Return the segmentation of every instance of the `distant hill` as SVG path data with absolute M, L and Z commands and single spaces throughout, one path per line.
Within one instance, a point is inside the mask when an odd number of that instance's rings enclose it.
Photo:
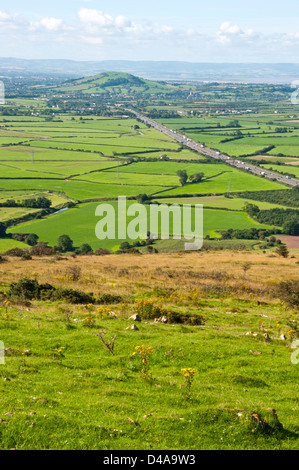
M 109 72 L 123 72 L 152 80 L 197 81 L 219 81 L 261 83 L 290 83 L 299 78 L 299 64 L 293 63 L 270 63 L 266 64 L 260 63 L 198 63 L 174 61 L 137 61 L 117 60 L 95 61 L 53 60 L 30 60 L 14 58 L 0 58 L 0 76 L 14 75 L 18 76 L 38 74 L 75 78 Z
M 180 89 L 180 86 L 175 86 L 162 82 L 156 82 L 140 78 L 127 73 L 113 72 L 107 72 L 95 76 L 67 81 L 61 85 L 54 88 L 51 92 L 58 93 L 63 93 L 67 95 L 72 95 L 80 93 L 89 95 L 93 94 L 97 95 L 106 93 L 113 94 L 132 95 L 140 93 L 145 94 L 158 94 L 173 93 L 176 89 Z

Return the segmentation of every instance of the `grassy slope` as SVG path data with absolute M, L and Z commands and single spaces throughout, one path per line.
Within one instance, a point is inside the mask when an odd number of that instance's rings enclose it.
M 27 244 L 18 241 L 7 239 L 0 239 L 0 253 L 2 253 L 14 248 L 28 249 L 29 248 Z
M 138 78 L 126 73 L 110 72 L 97 75 L 77 80 L 73 80 L 67 83 L 55 88 L 55 92 L 75 93 L 78 92 L 86 94 L 95 93 L 99 94 L 106 93 L 120 93 L 127 94 L 133 92 L 144 92 L 149 94 L 166 93 L 171 93 L 180 87 L 172 87 L 166 84 L 162 84 L 148 80 Z M 119 84 L 115 84 L 115 79 L 121 79 L 125 81 Z
M 297 268 L 294 259 L 283 260 L 265 255 L 213 253 L 174 256 L 162 255 L 68 259 L 64 261 L 38 260 L 27 262 L 15 260 L 0 266 L 2 290 L 7 289 L 7 283 L 37 272 L 39 282 L 50 282 L 56 285 L 122 295 L 129 304 L 110 306 L 119 318 L 97 316 L 97 308 L 62 305 L 34 301 L 31 307 L 25 310 L 16 303 L 8 308 L 9 317 L 0 316 L 0 337 L 6 347 L 31 351 L 31 356 L 14 355 L 6 358 L 6 366 L 0 365 L 0 420 L 0 449 L 103 449 L 108 450 L 165 449 L 178 450 L 225 449 L 297 449 L 299 440 L 299 419 L 297 406 L 297 366 L 291 363 L 290 341 L 279 341 L 279 334 L 288 332 L 287 318 L 296 318 L 277 300 L 268 295 L 270 282 L 296 277 Z M 162 325 L 144 322 L 138 325 L 139 331 L 125 330 L 133 323 L 127 319 L 132 313 L 132 301 L 148 297 L 166 308 L 203 314 L 206 324 L 201 327 Z M 260 412 L 265 418 L 268 408 L 274 408 L 284 429 L 268 435 L 259 430 L 250 417 L 252 413 Z M 135 347 L 142 344 L 155 348 L 150 363 L 151 380 L 145 382 L 141 375 L 138 361 L 130 359 Z M 110 355 L 95 334 L 104 327 L 108 339 L 116 334 L 115 356 Z M 186 399 L 186 386 L 180 369 L 193 366 L 196 371 L 190 399 Z M 79 282 L 66 281 L 65 274 L 71 266 L 79 266 L 82 270 Z M 84 327 L 82 321 L 89 314 L 97 321 L 95 327 Z M 64 358 L 61 362 L 53 359 L 53 351 L 64 346 Z M 245 278 L 242 268 L 244 262 L 251 262 L 252 266 Z M 212 280 L 212 272 L 229 276 L 220 280 Z M 211 289 L 200 293 L 198 279 Z M 267 330 L 273 343 L 265 343 L 262 336 Z M 259 337 L 247 336 L 247 331 L 258 331 Z M 65 311 L 70 316 L 71 328 L 66 321 Z M 139 425 L 133 426 L 128 418 Z M 278 319 L 282 327 L 275 326 Z

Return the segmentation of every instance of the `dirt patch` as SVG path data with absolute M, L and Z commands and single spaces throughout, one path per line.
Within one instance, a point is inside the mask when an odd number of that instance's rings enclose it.
M 287 244 L 288 248 L 292 249 L 299 249 L 299 236 L 284 236 L 280 237 L 276 237 L 282 241 L 282 242 Z

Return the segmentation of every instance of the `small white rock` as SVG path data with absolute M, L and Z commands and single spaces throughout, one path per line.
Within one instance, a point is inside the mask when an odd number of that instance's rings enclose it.
M 139 314 L 135 314 L 128 319 L 131 320 L 138 322 L 141 322 L 141 318 Z
M 128 330 L 130 330 L 139 331 L 138 327 L 135 325 L 132 326 L 125 329 Z

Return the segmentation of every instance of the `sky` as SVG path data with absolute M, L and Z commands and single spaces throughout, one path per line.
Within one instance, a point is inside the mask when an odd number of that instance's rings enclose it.
M 299 63 L 299 0 L 249 0 L 245 1 L 235 0 L 147 0 L 53 0 L 45 2 L 33 0 L 13 0 L 6 2 L 0 1 L 0 57 L 13 57 L 29 59 L 115 60 L 143 60 L 205 62 L 253 62 L 268 63 L 286 62 Z

